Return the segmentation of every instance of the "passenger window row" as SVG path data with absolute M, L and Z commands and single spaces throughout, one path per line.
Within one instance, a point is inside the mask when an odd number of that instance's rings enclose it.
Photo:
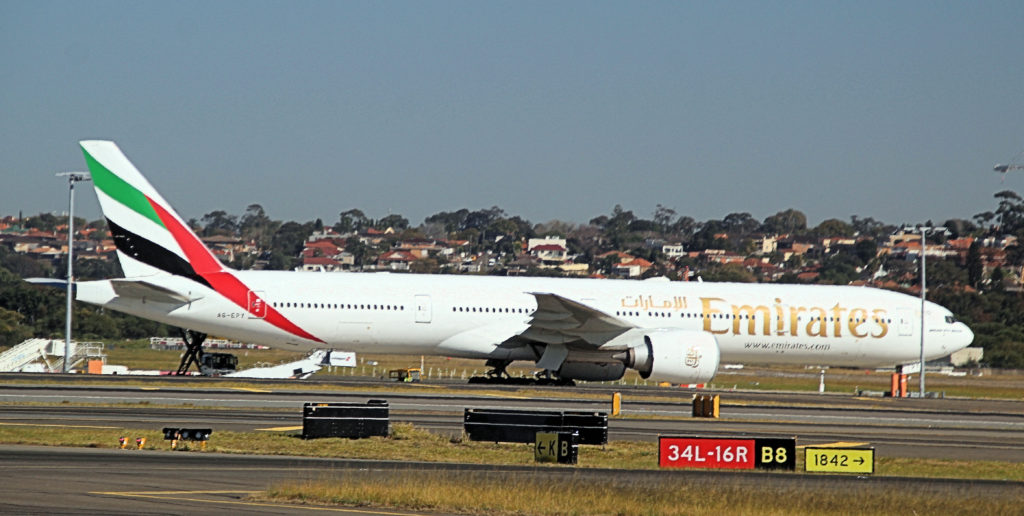
M 747 320 L 753 318 L 748 314 L 732 314 L 722 313 L 720 314 L 704 314 L 703 317 L 713 319 L 736 319 Z M 616 316 L 634 317 L 643 316 L 643 312 L 629 311 L 616 311 Z M 658 317 L 667 318 L 672 317 L 672 313 L 668 312 L 647 312 L 646 317 Z M 703 314 L 693 313 L 679 313 L 680 318 L 701 318 Z M 815 320 L 825 322 L 833 322 L 837 319 L 833 317 L 820 317 L 812 318 L 808 320 Z M 870 321 L 866 318 L 846 318 L 844 322 L 854 322 L 859 323 Z M 870 320 L 877 323 L 892 323 L 892 319 L 887 319 L 871 318 Z M 802 321 L 806 320 L 802 316 L 798 316 L 796 321 Z
M 404 311 L 404 305 L 378 304 L 324 303 L 309 303 L 287 302 L 272 302 L 272 306 L 276 308 L 291 308 L 314 309 L 349 310 L 368 310 L 391 311 Z
M 452 307 L 452 312 L 456 312 L 484 313 L 523 313 L 521 314 L 529 313 L 529 310 L 525 308 L 497 307 Z

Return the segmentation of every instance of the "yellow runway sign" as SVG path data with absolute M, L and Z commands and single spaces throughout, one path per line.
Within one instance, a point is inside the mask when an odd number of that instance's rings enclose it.
M 840 448 L 832 447 L 826 448 L 806 447 L 805 452 L 805 472 L 826 472 L 868 474 L 874 474 L 874 448 Z

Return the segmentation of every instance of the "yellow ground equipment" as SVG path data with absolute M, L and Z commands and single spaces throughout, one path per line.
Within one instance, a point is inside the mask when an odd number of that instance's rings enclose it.
M 395 369 L 389 371 L 389 378 L 394 381 L 403 382 L 421 382 L 421 369 L 417 368 L 407 368 L 405 369 Z

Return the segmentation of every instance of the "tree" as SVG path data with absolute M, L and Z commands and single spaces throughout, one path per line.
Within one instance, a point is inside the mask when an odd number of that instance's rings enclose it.
M 862 266 L 868 263 L 876 257 L 878 247 L 876 241 L 872 239 L 865 239 L 857 242 L 853 247 L 853 252 L 860 261 Z
M 471 212 L 466 216 L 463 229 L 472 229 L 485 230 L 496 221 L 505 217 L 505 211 L 496 206 L 494 206 L 489 209 L 483 209 Z
M 969 221 L 964 219 L 949 219 L 942 224 L 951 234 L 952 238 L 959 238 L 970 234 L 978 229 L 976 225 Z
M 269 247 L 274 233 L 281 223 L 272 220 L 266 214 L 263 208 L 260 204 L 250 204 L 241 218 L 238 223 L 238 228 L 239 234 L 243 239 L 254 241 L 261 247 Z
M 66 224 L 66 218 L 59 218 L 55 215 L 50 213 L 43 213 L 29 217 L 23 221 L 22 226 L 25 228 L 35 228 L 44 231 L 54 231 L 58 225 Z M 76 227 L 80 227 L 76 221 Z
M 74 270 L 76 280 L 95 280 L 122 277 L 123 275 L 118 260 L 110 260 L 88 259 L 79 261 L 77 258 Z M 66 270 L 66 259 L 62 260 L 65 264 L 61 270 Z
M 806 215 L 802 212 L 791 208 L 777 213 L 766 218 L 762 225 L 762 231 L 767 233 L 782 234 L 789 234 L 798 233 L 806 230 L 807 226 L 807 222 Z
M 998 291 L 1002 291 L 1004 286 L 1003 282 L 1005 274 L 1001 267 L 996 266 L 990 274 L 990 282 L 993 289 Z
M 31 328 L 21 323 L 25 317 L 17 312 L 0 307 L 0 346 L 12 346 L 24 341 L 32 336 L 32 332 Z
M 673 222 L 676 218 L 677 214 L 675 210 L 670 208 L 665 207 L 658 203 L 653 213 L 653 222 L 658 225 L 660 231 L 664 233 L 669 231 Z
M 281 225 L 273 235 L 271 243 L 271 252 L 270 267 L 277 270 L 288 269 L 292 267 L 303 247 L 306 239 L 313 232 L 314 226 L 313 221 L 302 224 L 293 221 L 289 221 Z
M 19 277 L 25 278 L 32 277 L 53 277 L 54 269 L 50 262 L 37 261 L 23 254 L 11 252 L 6 246 L 0 245 L 0 267 L 14 273 Z M 62 270 L 66 271 L 66 265 Z
M 591 220 L 591 224 L 597 225 L 603 228 L 605 236 L 608 238 L 613 248 L 621 249 L 628 239 L 629 227 L 636 218 L 632 211 L 624 210 L 621 205 L 616 204 L 610 217 L 604 216 L 596 218 Z
M 886 233 L 890 233 L 894 227 L 875 220 L 873 217 L 866 217 L 862 218 L 856 215 L 852 215 L 850 225 L 857 234 L 864 236 L 870 236 L 877 240 L 883 238 Z
M 681 237 L 681 239 L 685 241 L 691 239 L 697 227 L 696 221 L 692 217 L 686 216 L 681 216 L 673 223 L 669 229 L 670 232 Z
M 846 285 L 857 279 L 858 275 L 857 269 L 858 263 L 858 258 L 851 253 L 837 253 L 830 256 L 822 262 L 820 272 L 817 283 L 841 285 Z
M 927 279 L 929 291 L 934 288 L 945 287 L 950 287 L 967 284 L 969 280 L 966 271 L 955 264 L 948 260 L 933 260 L 929 259 L 927 266 Z
M 973 217 L 977 223 L 981 228 L 989 228 L 992 220 L 994 219 L 996 215 L 990 211 L 980 213 L 976 214 Z
M 332 228 L 336 231 L 343 234 L 354 232 L 360 232 L 370 226 L 370 221 L 360 209 L 349 209 L 339 214 L 339 222 Z
M 354 238 L 349 240 L 345 247 L 345 251 L 353 255 L 355 265 L 360 267 L 372 262 L 373 254 L 373 249 L 369 246 L 358 239 Z
M 702 223 L 691 239 L 688 249 L 697 251 L 714 248 L 724 249 L 729 247 L 729 241 L 716 238 L 716 235 L 726 232 L 726 226 L 724 222 L 720 220 L 711 219 Z
M 824 221 L 813 229 L 813 233 L 822 237 L 845 236 L 852 236 L 853 232 L 852 226 L 841 220 L 833 218 Z
M 976 289 L 980 288 L 983 277 L 984 267 L 980 251 L 980 246 L 978 240 L 974 240 L 970 246 L 967 253 L 965 266 L 967 270 L 967 276 L 968 284 Z
M 653 233 L 660 233 L 662 227 L 654 221 L 643 219 L 634 219 L 627 227 L 630 232 Z
M 452 233 L 464 230 L 466 226 L 465 221 L 469 214 L 469 209 L 461 209 L 454 212 L 440 212 L 427 217 L 424 222 L 426 224 L 442 224 L 446 233 Z
M 1015 233 L 1024 228 L 1024 201 L 1019 195 L 1009 190 L 1005 190 L 994 194 L 994 197 L 1000 201 L 995 213 L 999 220 L 1000 232 L 1008 234 Z
M 216 210 L 203 216 L 200 221 L 203 226 L 202 235 L 205 236 L 223 235 L 225 236 L 234 235 L 237 229 L 237 217 L 222 210 Z
M 752 283 L 756 282 L 756 277 L 747 268 L 740 264 L 734 263 L 712 266 L 701 270 L 700 276 L 703 280 L 715 282 L 731 282 Z
M 403 230 L 409 228 L 409 220 L 398 214 L 390 214 L 387 216 L 376 221 L 375 227 L 380 230 L 384 230 L 388 228 L 392 228 L 397 231 Z
M 726 231 L 731 234 L 735 234 L 742 237 L 756 231 L 761 225 L 757 220 L 752 217 L 750 213 L 742 212 L 744 213 L 729 213 L 723 220 Z

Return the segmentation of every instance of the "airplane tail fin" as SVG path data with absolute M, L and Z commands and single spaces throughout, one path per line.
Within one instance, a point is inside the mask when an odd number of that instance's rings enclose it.
M 183 276 L 208 285 L 204 275 L 224 271 L 224 267 L 181 218 L 132 164 L 113 141 L 81 141 L 81 145 L 103 213 L 107 221 L 117 248 L 118 260 L 127 278 L 166 274 Z

